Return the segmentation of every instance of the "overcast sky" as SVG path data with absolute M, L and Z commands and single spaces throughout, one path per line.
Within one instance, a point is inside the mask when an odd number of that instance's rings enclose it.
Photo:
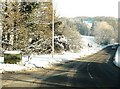
M 55 8 L 56 6 L 57 14 L 60 15 L 62 17 L 69 17 L 84 16 L 92 16 L 90 17 L 99 16 L 107 16 L 118 17 L 118 4 L 119 0 L 53 0 L 54 2 Z

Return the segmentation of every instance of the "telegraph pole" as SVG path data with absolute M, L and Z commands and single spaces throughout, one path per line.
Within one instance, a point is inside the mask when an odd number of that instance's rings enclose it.
M 2 5 L 2 1 L 0 1 L 0 50 L 2 50 L 2 34 L 3 30 L 2 29 L 2 12 L 3 14 Z
M 52 57 L 53 59 L 54 51 L 54 4 L 53 0 L 52 1 Z
M 118 21 L 118 42 L 120 45 L 120 21 Z M 119 18 L 118 17 L 118 19 L 119 19 Z

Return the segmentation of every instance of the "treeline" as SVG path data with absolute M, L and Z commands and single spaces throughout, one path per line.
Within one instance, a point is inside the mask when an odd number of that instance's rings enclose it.
M 77 17 L 73 18 L 61 18 L 61 21 L 64 21 L 62 22 L 66 21 L 66 25 L 68 25 L 68 26 L 73 28 L 71 29 L 75 29 L 82 35 L 91 36 L 95 36 L 96 39 L 99 44 L 108 44 L 116 42 L 118 42 L 118 19 L 113 17 Z
M 52 31 L 49 25 L 52 23 L 52 2 L 53 1 L 49 0 L 45 2 L 29 2 L 25 0 L 22 0 L 20 3 L 18 0 L 14 0 L 10 1 L 6 0 L 3 2 L 2 3 L 2 39 L 2 46 L 3 50 L 21 50 L 25 52 L 25 53 L 30 52 L 43 52 L 43 50 L 42 49 L 51 51 L 51 43 Z M 36 42 L 38 45 L 33 46 Z M 45 46 L 45 45 L 49 45 L 50 46 Z M 41 45 L 40 45 L 39 44 L 43 44 Z M 40 47 L 37 46 L 38 46 L 42 46 Z

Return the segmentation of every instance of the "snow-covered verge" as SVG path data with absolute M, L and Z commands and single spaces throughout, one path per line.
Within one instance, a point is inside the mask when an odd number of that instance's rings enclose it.
M 17 71 L 22 70 L 27 68 L 25 66 L 21 66 L 16 64 L 0 64 L 0 73 L 2 73 L 6 71 Z
M 77 58 L 84 57 L 91 54 L 95 53 L 103 48 L 103 47 L 97 44 L 94 37 L 86 36 L 81 36 L 82 40 L 82 44 L 81 46 L 82 48 L 79 53 L 76 53 L 64 52 L 61 54 L 54 54 L 53 58 L 52 59 L 52 55 L 31 55 L 29 61 L 27 56 L 23 56 L 22 58 L 22 62 L 21 64 L 23 65 L 11 64 L 4 64 L 4 58 L 2 57 L 0 57 L 0 70 L 1 72 L 6 71 L 18 71 L 30 68 L 42 67 L 47 68 L 53 65 L 54 64 L 63 62 L 76 59 Z
M 96 42 L 95 38 L 92 36 L 81 36 L 82 40 L 81 38 L 82 42 L 82 46 L 81 44 L 82 48 L 80 52 L 81 55 L 82 53 L 82 57 L 83 56 L 89 55 L 95 53 L 103 48 L 104 48 L 104 46 L 98 45 Z
M 120 45 L 117 50 L 115 55 L 115 59 L 114 64 L 120 68 Z

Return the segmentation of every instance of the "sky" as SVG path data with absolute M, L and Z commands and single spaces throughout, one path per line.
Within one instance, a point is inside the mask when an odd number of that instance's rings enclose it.
M 57 15 L 61 17 L 69 17 L 84 16 L 88 16 L 92 17 L 97 16 L 107 16 L 118 17 L 118 4 L 119 0 L 53 0 L 55 8 L 56 8 Z

